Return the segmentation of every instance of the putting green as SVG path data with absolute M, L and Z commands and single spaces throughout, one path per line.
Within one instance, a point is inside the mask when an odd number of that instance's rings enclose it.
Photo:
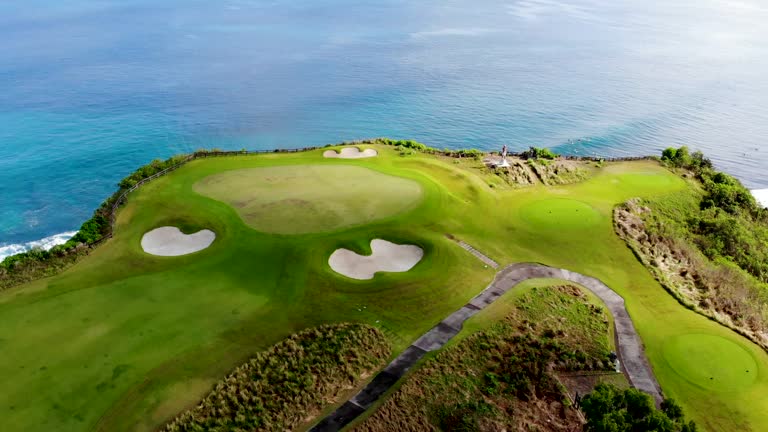
M 694 385 L 707 389 L 732 391 L 747 389 L 758 377 L 758 367 L 756 361 L 750 353 L 737 344 L 724 338 L 716 336 L 703 334 L 687 334 L 673 337 L 663 345 L 663 354 L 665 359 L 676 373 Z
M 412 208 L 420 201 L 422 194 L 421 186 L 415 181 L 385 174 L 362 167 L 347 165 L 293 165 L 285 166 L 232 170 L 206 177 L 194 185 L 194 190 L 201 194 L 227 203 L 234 207 L 246 223 L 259 231 L 281 234 L 299 234 L 331 231 L 364 224 L 396 215 Z
M 600 216 L 598 212 L 589 205 L 580 201 L 562 198 L 554 198 L 535 201 L 522 207 L 520 211 L 523 220 L 528 223 L 534 228 L 539 229 L 550 229 L 554 228 L 565 229 L 578 229 L 591 227 L 600 222 Z

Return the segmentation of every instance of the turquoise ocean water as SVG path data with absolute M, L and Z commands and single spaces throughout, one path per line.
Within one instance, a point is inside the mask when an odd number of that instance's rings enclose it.
M 172 0 L 5 0 L 0 9 L 0 257 L 33 245 L 51 244 L 67 238 L 127 173 L 152 159 L 201 148 L 254 149 L 309 146 L 375 136 L 416 139 L 437 147 L 472 147 L 494 150 L 507 143 L 514 151 L 531 145 L 552 147 L 563 153 L 606 156 L 655 154 L 663 147 L 685 145 L 707 152 L 719 167 L 736 175 L 752 189 L 768 189 L 768 4 L 754 0 L 710 0 L 626 1 L 580 0 L 466 1 L 226 0 L 222 1 Z

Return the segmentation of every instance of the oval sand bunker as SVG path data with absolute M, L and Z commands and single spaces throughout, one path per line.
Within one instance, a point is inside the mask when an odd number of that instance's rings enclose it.
M 374 149 L 366 149 L 363 151 L 356 147 L 344 147 L 338 153 L 334 150 L 328 150 L 323 153 L 323 157 L 328 158 L 354 159 L 374 157 L 378 155 L 377 151 Z
M 144 234 L 141 241 L 142 249 L 147 253 L 158 256 L 179 256 L 193 253 L 208 248 L 212 243 L 216 236 L 214 232 L 206 229 L 188 235 L 183 233 L 176 227 L 167 226 L 154 229 Z
M 337 249 L 329 258 L 329 265 L 334 271 L 350 278 L 361 280 L 368 280 L 373 278 L 376 272 L 404 272 L 409 270 L 423 258 L 423 251 L 420 247 L 413 245 L 399 245 L 382 239 L 373 239 L 371 243 L 372 254 L 368 256 L 360 255 L 348 249 Z

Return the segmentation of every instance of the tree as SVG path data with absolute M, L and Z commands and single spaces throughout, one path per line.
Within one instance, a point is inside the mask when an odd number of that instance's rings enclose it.
M 636 389 L 630 388 L 625 390 L 621 390 L 610 384 L 599 384 L 592 392 L 584 397 L 581 402 L 581 408 L 587 420 L 585 431 L 592 432 L 619 432 L 644 431 L 667 432 L 696 432 L 697 428 L 693 422 L 685 422 L 682 409 L 675 401 L 667 399 L 661 403 L 661 410 L 657 410 L 650 396 Z
M 683 413 L 682 409 L 679 404 L 675 401 L 671 399 L 665 399 L 661 404 L 661 410 L 672 420 L 678 420 L 683 418 Z
M 663 150 L 661 159 L 666 163 L 675 167 L 691 169 L 693 164 L 693 159 L 687 146 L 683 146 L 677 149 L 670 147 L 664 150 Z M 703 154 L 700 155 L 703 159 Z

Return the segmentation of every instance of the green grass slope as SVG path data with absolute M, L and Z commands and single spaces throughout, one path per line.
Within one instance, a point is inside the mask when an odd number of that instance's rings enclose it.
M 325 160 L 320 152 L 198 159 L 134 192 L 118 216 L 115 237 L 63 274 L 0 293 L 0 375 L 3 379 L 0 408 L 4 431 L 153 430 L 202 398 L 218 380 L 251 355 L 302 329 L 326 323 L 357 321 L 381 328 L 392 341 L 395 354 L 482 289 L 492 278 L 494 273 L 444 235 L 450 233 L 476 247 L 500 262 L 537 261 L 598 277 L 624 296 L 665 393 L 681 402 L 689 415 L 707 430 L 768 430 L 768 356 L 744 338 L 680 306 L 653 279 L 612 230 L 612 207 L 634 196 L 657 197 L 687 187 L 683 181 L 653 162 L 616 163 L 595 171 L 589 180 L 573 185 L 502 190 L 488 186 L 490 175 L 438 157 L 415 154 L 401 158 L 392 148 L 380 146 L 379 157 L 360 160 Z M 284 167 L 293 171 L 298 166 L 368 168 L 356 181 L 382 189 L 382 178 L 396 177 L 395 183 L 419 183 L 419 198 L 400 201 L 385 197 L 385 218 L 349 219 L 350 223 L 316 226 L 294 235 L 272 234 L 254 229 L 226 197 L 211 198 L 195 191 L 209 177 L 244 170 Z M 328 255 L 341 246 L 366 254 L 372 238 L 419 245 L 425 250 L 424 259 L 409 272 L 379 274 L 371 281 L 353 281 L 334 273 L 327 264 Z M 139 241 L 146 230 L 172 224 L 187 232 L 208 228 L 218 234 L 210 249 L 182 257 L 153 257 L 142 252 Z M 740 380 L 737 389 L 690 381 L 693 372 L 705 375 L 713 368 L 729 369 L 735 346 L 755 360 L 754 380 Z M 682 364 L 669 360 L 669 342 L 690 334 L 725 340 L 719 354 L 703 364 L 697 358 Z M 367 197 L 344 194 L 334 198 L 353 208 Z M 320 204 L 308 186 L 307 193 L 295 198 Z

